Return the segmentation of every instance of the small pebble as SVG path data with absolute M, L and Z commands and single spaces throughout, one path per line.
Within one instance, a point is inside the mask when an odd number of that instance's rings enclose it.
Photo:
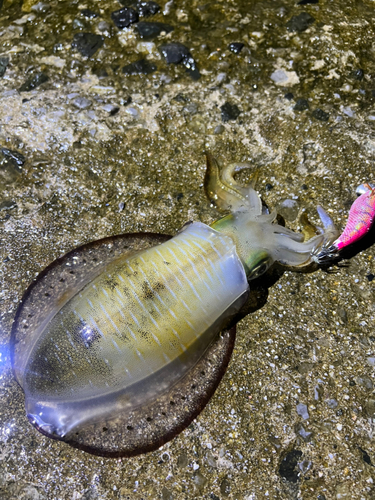
M 293 106 L 293 110 L 298 111 L 303 111 L 307 109 L 309 109 L 309 104 L 307 99 L 302 98 L 298 98 L 294 107 Z
M 19 89 L 19 93 L 20 92 L 30 91 L 33 90 L 44 83 L 48 81 L 49 77 L 43 72 L 39 72 L 31 77 L 27 81 L 23 83 Z
M 26 160 L 25 156 L 17 151 L 11 150 L 7 148 L 2 148 L 1 151 L 3 155 L 6 159 L 10 160 L 18 167 L 22 167 L 24 164 Z
M 309 415 L 307 405 L 300 403 L 296 406 L 297 414 L 301 416 L 302 418 L 306 420 L 309 419 Z
M 138 13 L 134 9 L 126 7 L 119 10 L 111 13 L 111 17 L 115 25 L 120 29 L 125 28 L 138 21 L 139 17 Z
M 89 58 L 103 45 L 104 39 L 101 35 L 97 35 L 92 33 L 78 33 L 74 35 L 72 44 L 72 48 L 74 48 L 78 50 L 82 56 Z
M 286 199 L 278 203 L 276 207 L 277 211 L 285 220 L 289 221 L 293 221 L 297 218 L 299 210 L 299 206 L 297 201 L 295 200 L 290 199 Z
M 155 38 L 161 34 L 162 32 L 169 33 L 174 30 L 173 26 L 164 23 L 158 22 L 146 22 L 140 21 L 142 22 L 137 23 L 135 27 L 141 37 L 145 39 L 151 39 Z
M 217 135 L 221 134 L 225 131 L 225 127 L 221 124 L 219 125 L 217 125 L 214 129 L 214 134 Z
M 314 23 L 315 20 L 316 19 L 306 12 L 303 12 L 298 15 L 293 17 L 287 22 L 286 26 L 288 30 L 294 32 L 294 31 L 298 32 L 302 32 L 308 29 L 311 24 Z
M 324 112 L 324 111 L 319 108 L 317 108 L 312 112 L 312 116 L 316 119 L 322 121 L 328 121 L 329 117 L 329 113 Z
M 230 43 L 228 47 L 230 51 L 236 54 L 239 54 L 244 46 L 244 43 L 238 42 L 232 42 L 234 43 Z
M 369 282 L 373 281 L 375 277 L 375 275 L 371 273 L 369 274 L 367 274 L 366 277 Z
M 297 5 L 301 5 L 314 4 L 318 4 L 319 2 L 319 0 L 300 0 Z
M 80 12 L 84 17 L 89 18 L 94 18 L 98 17 L 98 14 L 95 12 L 89 9 L 82 9 Z
M 285 98 L 290 101 L 293 100 L 294 96 L 293 93 L 289 92 L 285 94 L 284 97 Z
M 145 59 L 141 59 L 135 62 L 134 62 L 127 65 L 122 68 L 122 72 L 127 75 L 146 74 L 144 75 L 150 74 L 156 71 L 157 67 L 156 65 L 150 62 Z
M 328 407 L 328 408 L 333 409 L 337 408 L 338 404 L 337 400 L 332 398 L 333 399 L 328 399 L 326 402 L 326 403 Z
M 81 109 L 87 109 L 92 103 L 92 101 L 84 97 L 78 97 L 73 100 L 73 105 L 78 108 Z
M 227 122 L 231 120 L 236 120 L 240 114 L 241 112 L 237 105 L 227 102 L 220 107 L 221 111 L 221 117 L 223 122 Z
M 165 58 L 167 64 L 179 64 L 183 62 L 183 61 L 190 56 L 190 52 L 188 48 L 182 44 L 177 42 L 170 43 L 164 44 L 159 47 L 160 51 Z
M 5 200 L 1 202 L 0 203 L 0 211 L 7 210 L 11 210 L 17 208 L 17 204 L 14 201 L 10 200 Z
M 138 3 L 137 8 L 140 16 L 143 17 L 148 17 L 156 14 L 160 10 L 160 6 L 155 2 L 154 1 L 151 1 L 147 2 L 142 2 Z
M 198 80 L 201 76 L 197 66 L 194 59 L 191 54 L 188 48 L 182 44 L 177 42 L 171 42 L 163 45 L 159 47 L 159 49 L 168 64 L 178 64 L 182 63 L 185 67 L 190 76 L 195 80 Z
M 9 58 L 7 57 L 0 57 L 0 78 L 4 76 L 6 70 L 9 63 Z
M 364 71 L 361 69 L 356 69 L 351 73 L 351 77 L 356 80 L 359 81 L 361 81 L 364 77 Z

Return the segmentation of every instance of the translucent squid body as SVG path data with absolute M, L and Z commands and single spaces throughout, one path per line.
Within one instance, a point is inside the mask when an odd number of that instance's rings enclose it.
M 210 200 L 226 215 L 209 226 L 199 222 L 188 223 L 174 238 L 149 234 L 129 234 L 101 240 L 74 250 L 50 265 L 28 289 L 18 310 L 12 330 L 12 360 L 15 376 L 25 393 L 27 417 L 41 433 L 93 453 L 110 456 L 128 456 L 155 449 L 185 428 L 202 409 L 216 388 L 227 366 L 233 346 L 233 330 L 229 330 L 248 309 L 249 282 L 265 273 L 274 262 L 293 268 L 308 267 L 322 249 L 330 245 L 336 235 L 331 221 L 321 208 L 320 214 L 325 230 L 305 242 L 303 236 L 275 223 L 276 213 L 265 210 L 258 195 L 252 186 L 241 187 L 234 179 L 234 172 L 250 166 L 246 164 L 232 164 L 224 168 L 211 156 L 207 154 L 206 192 Z
M 317 254 L 315 259 L 317 263 L 322 264 L 337 260 L 340 256 L 340 252 L 347 247 L 355 243 L 368 233 L 372 226 L 375 216 L 375 187 L 367 183 L 359 185 L 356 191 L 360 196 L 355 200 L 350 209 L 347 222 L 343 232 L 328 248 L 324 248 Z

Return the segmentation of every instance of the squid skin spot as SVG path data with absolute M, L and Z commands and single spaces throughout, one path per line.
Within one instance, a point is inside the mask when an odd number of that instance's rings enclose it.
M 118 283 L 114 280 L 108 278 L 103 281 L 103 288 L 112 291 L 118 286 Z
M 159 282 L 157 282 L 153 285 L 153 289 L 158 292 L 166 289 L 166 287 L 163 283 L 158 281 Z

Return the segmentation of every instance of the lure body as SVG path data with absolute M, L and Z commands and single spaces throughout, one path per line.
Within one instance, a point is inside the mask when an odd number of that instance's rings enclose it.
M 333 244 L 340 251 L 344 248 L 354 243 L 364 236 L 370 229 L 374 221 L 375 215 L 375 190 L 368 186 L 368 190 L 357 198 L 352 205 L 350 209 L 347 223 L 343 232 L 337 240 Z
M 111 255 L 108 250 L 120 240 L 99 241 L 73 251 L 49 266 L 29 288 L 19 308 L 12 330 L 12 362 L 15 375 L 25 393 L 27 415 L 32 424 L 43 433 L 94 453 L 112 456 L 128 456 L 155 449 L 185 428 L 202 409 L 217 386 L 226 368 L 233 345 L 233 334 L 218 336 L 219 332 L 234 324 L 248 307 L 249 282 L 265 273 L 275 261 L 293 268 L 310 266 L 317 252 L 332 239 L 331 221 L 324 220 L 324 211 L 320 214 L 326 230 L 305 242 L 303 236 L 275 223 L 276 214 L 265 211 L 258 195 L 251 186 L 241 187 L 232 176 L 237 170 L 248 168 L 248 164 L 233 164 L 223 168 L 211 155 L 207 155 L 206 192 L 217 208 L 227 214 L 210 226 L 197 222 L 188 224 L 169 241 L 160 236 L 158 245 L 132 251 L 133 242 L 143 242 L 145 236 L 125 235 L 119 237 L 125 244 Z
M 328 264 L 340 258 L 340 252 L 349 246 L 354 244 L 366 235 L 372 227 L 375 217 L 375 188 L 366 183 L 357 188 L 357 193 L 361 195 L 355 200 L 350 209 L 346 225 L 342 233 L 331 245 L 326 248 L 321 249 L 319 253 L 313 259 L 320 264 Z

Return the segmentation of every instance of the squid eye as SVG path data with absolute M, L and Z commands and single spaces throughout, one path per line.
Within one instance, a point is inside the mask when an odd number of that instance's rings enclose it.
M 250 274 L 247 279 L 254 279 L 262 275 L 267 271 L 271 264 L 272 263 L 270 259 L 265 259 L 259 263 L 252 269 Z
M 253 278 L 260 276 L 266 272 L 268 268 L 268 263 L 264 262 L 262 263 L 252 271 L 251 276 Z

